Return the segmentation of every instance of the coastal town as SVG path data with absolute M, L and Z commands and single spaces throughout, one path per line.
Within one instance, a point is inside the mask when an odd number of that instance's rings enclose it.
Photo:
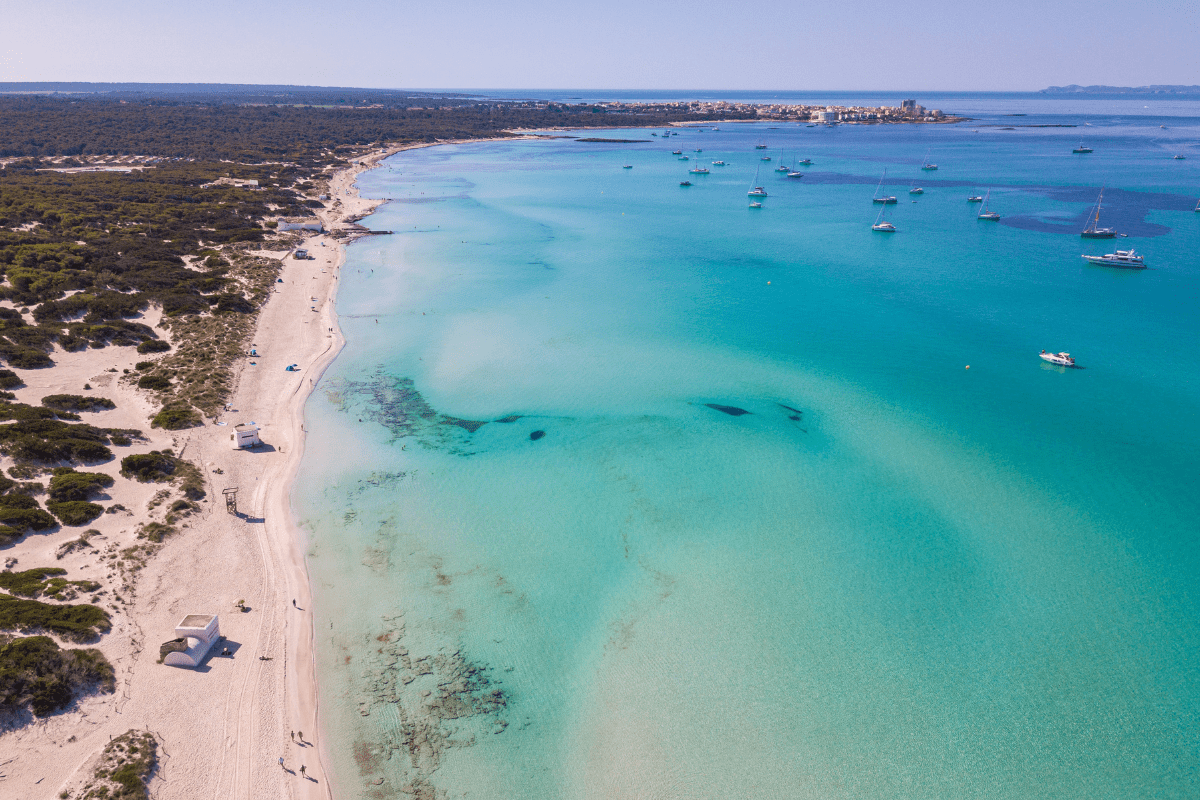
M 927 109 L 912 99 L 904 99 L 899 106 L 846 106 L 789 104 L 785 103 L 769 104 L 723 101 L 693 101 L 642 103 L 604 102 L 595 104 L 594 108 L 625 114 L 664 114 L 677 113 L 693 114 L 730 121 L 761 121 L 766 120 L 793 121 L 828 124 L 884 124 L 951 123 L 965 121 L 966 117 L 946 114 L 941 110 Z M 572 107 L 565 104 L 542 102 L 532 106 L 542 110 Z

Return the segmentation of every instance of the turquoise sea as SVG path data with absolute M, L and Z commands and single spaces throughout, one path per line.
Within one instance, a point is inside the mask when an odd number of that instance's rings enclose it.
M 351 245 L 337 304 L 348 343 L 307 404 L 308 446 L 292 505 L 310 536 L 322 721 L 336 797 L 454 798 L 1186 798 L 1200 795 L 1200 212 L 1200 101 L 1107 100 L 1057 109 L 983 98 L 971 105 L 972 122 L 937 126 L 722 125 L 662 139 L 642 130 L 556 134 L 554 139 L 434 147 L 401 153 L 358 180 L 365 195 L 391 199 L 363 224 L 395 232 Z M 1134 273 L 1088 266 L 1079 255 L 1135 247 L 1151 268 Z M 1083 241 L 1078 233 L 1103 186 L 1102 222 L 1130 235 L 1114 241 Z M 885 170 L 895 235 L 873 233 L 874 194 Z M 1040 350 L 1070 350 L 1081 369 L 1061 369 L 1037 358 Z M 988 193 L 1000 222 L 980 222 L 967 195 Z M 772 171 L 781 160 L 813 159 L 801 180 Z M 756 172 L 769 194 L 760 210 L 747 207 Z M 625 144 L 579 142 L 573 135 L 639 140 Z

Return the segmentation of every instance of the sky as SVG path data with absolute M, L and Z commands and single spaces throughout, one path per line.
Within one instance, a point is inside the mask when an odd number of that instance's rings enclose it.
M 1200 3 L 1151 0 L 952 2 L 941 0 L 811 2 L 807 0 L 759 0 L 753 3 L 604 0 L 582 3 L 529 0 L 430 2 L 362 0 L 352 3 L 147 0 L 0 0 L 0 81 L 207 82 L 402 88 L 493 88 L 837 90 L 1034 91 L 1054 84 L 1200 84 Z

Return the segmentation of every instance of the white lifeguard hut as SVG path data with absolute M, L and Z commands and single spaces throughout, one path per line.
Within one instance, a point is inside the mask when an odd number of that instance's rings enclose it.
M 233 449 L 237 450 L 250 448 L 261 445 L 262 441 L 259 435 L 259 427 L 253 423 L 241 423 L 234 426 L 234 430 L 231 434 L 231 440 Z
M 161 646 L 162 662 L 167 665 L 193 668 L 199 666 L 209 651 L 220 639 L 218 615 L 198 614 L 188 614 L 175 628 L 176 639 Z

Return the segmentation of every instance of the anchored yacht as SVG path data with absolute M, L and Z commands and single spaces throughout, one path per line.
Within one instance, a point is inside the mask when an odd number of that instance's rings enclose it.
M 1102 256 L 1082 255 L 1082 258 L 1090 263 L 1105 266 L 1129 269 L 1145 269 L 1144 258 L 1131 249 L 1126 251 L 1118 250 L 1114 253 L 1106 254 Z
M 1076 366 L 1075 359 L 1065 352 L 1056 353 L 1052 353 L 1042 350 L 1039 357 L 1048 362 L 1061 366 L 1072 367 Z

